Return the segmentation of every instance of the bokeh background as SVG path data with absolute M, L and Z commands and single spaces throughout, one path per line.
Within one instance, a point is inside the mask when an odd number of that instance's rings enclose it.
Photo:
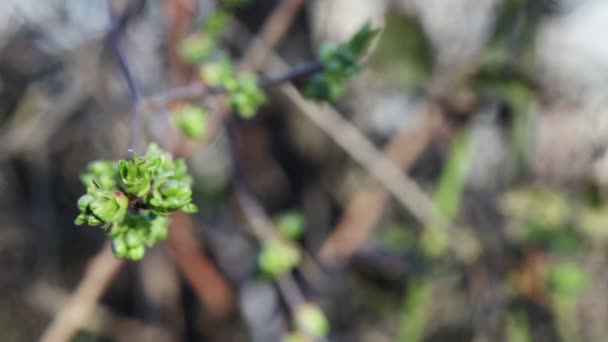
M 608 119 L 606 111 L 608 82 L 608 2 L 600 0 L 312 0 L 295 2 L 293 16 L 285 15 L 288 29 L 273 52 L 292 66 L 312 61 L 323 41 L 345 42 L 365 21 L 382 30 L 365 59 L 365 69 L 348 83 L 347 93 L 334 105 L 347 126 L 320 127 L 298 104 L 275 88 L 268 89 L 269 101 L 254 119 L 237 122 L 239 158 L 256 199 L 269 217 L 278 219 L 288 213 L 304 230 L 294 242 L 305 255 L 288 277 L 301 299 L 321 307 L 329 323 L 328 341 L 608 341 L 608 198 Z M 94 159 L 121 159 L 126 153 L 132 105 L 124 78 L 105 40 L 111 24 L 105 0 L 5 0 L 0 2 L 0 340 L 5 341 L 36 341 L 86 277 L 89 261 L 102 250 L 107 238 L 100 228 L 74 226 L 77 199 L 84 191 L 78 175 Z M 294 327 L 289 301 L 282 286 L 259 273 L 260 241 L 253 236 L 232 185 L 232 162 L 225 133 L 219 131 L 203 146 L 187 142 L 189 167 L 195 178 L 195 201 L 201 210 L 196 215 L 175 217 L 170 240 L 151 249 L 142 261 L 123 264 L 72 340 L 76 341 L 281 341 Z M 200 28 L 217 4 L 210 0 L 125 0 L 112 2 L 118 14 L 122 48 L 145 95 L 157 94 L 197 78 L 197 70 L 180 58 L 181 40 L 201 33 Z M 218 45 L 238 62 L 276 8 L 290 0 L 253 0 L 237 9 Z M 176 144 L 168 107 L 145 112 L 146 139 L 166 145 Z M 412 203 L 431 204 L 441 212 L 445 224 L 421 224 L 416 210 L 390 194 L 403 194 Z M 400 169 L 406 183 L 378 182 L 369 166 L 386 165 Z M 362 140 L 371 143 L 384 156 L 381 163 L 365 154 L 369 146 L 356 145 Z M 336 145 L 336 136 L 350 135 L 360 133 L 350 146 Z M 273 69 L 259 67 L 261 75 Z

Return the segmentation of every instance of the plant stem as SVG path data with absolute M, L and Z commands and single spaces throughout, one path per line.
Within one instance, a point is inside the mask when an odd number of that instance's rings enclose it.
M 120 70 L 124 77 L 129 89 L 130 96 L 134 104 L 134 109 L 131 117 L 128 147 L 129 150 L 137 151 L 142 129 L 141 124 L 141 112 L 138 108 L 138 105 L 142 99 L 141 88 L 134 77 L 128 62 L 120 46 L 119 35 L 119 22 L 116 18 L 116 16 L 112 9 L 110 0 L 106 0 L 107 7 L 110 25 L 110 30 L 108 34 L 108 43 L 118 63 Z

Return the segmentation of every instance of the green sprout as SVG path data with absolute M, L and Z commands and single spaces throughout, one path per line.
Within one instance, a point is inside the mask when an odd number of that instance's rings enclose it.
M 326 317 L 322 311 L 317 305 L 310 303 L 306 303 L 299 306 L 296 311 L 295 321 L 299 331 L 304 332 L 304 333 L 317 338 L 322 338 L 327 336 L 330 329 L 330 325 Z
M 345 82 L 354 75 L 360 72 L 361 66 L 358 61 L 366 50 L 374 37 L 378 34 L 378 30 L 371 29 L 371 25 L 367 22 L 348 42 L 338 45 L 328 42 L 322 45 L 319 54 L 319 58 L 324 67 L 323 72 L 318 73 L 311 77 L 303 92 L 305 96 L 317 100 L 334 102 L 343 94 L 345 87 Z
M 175 110 L 172 118 L 175 125 L 185 136 L 191 139 L 199 139 L 207 133 L 208 117 L 208 112 L 199 106 L 189 105 L 182 105 Z
M 215 48 L 217 43 L 215 39 L 211 36 L 202 32 L 197 32 L 188 36 L 180 42 L 178 51 L 182 60 L 188 64 L 195 65 L 203 61 L 211 55 Z
M 221 87 L 227 91 L 231 106 L 238 112 L 241 117 L 248 119 L 254 116 L 258 108 L 266 102 L 266 97 L 258 85 L 258 77 L 251 73 L 243 73 L 238 76 L 233 65 L 228 59 L 221 59 L 214 63 L 209 63 L 204 66 L 201 71 L 201 77 L 204 82 L 211 86 Z
M 279 216 L 276 220 L 276 226 L 279 233 L 286 238 L 293 240 L 299 239 L 304 233 L 306 224 L 305 219 L 301 213 L 295 212 L 288 212 Z
M 98 160 L 90 163 L 87 167 L 85 173 L 81 175 L 80 179 L 87 189 L 94 189 L 98 188 L 109 190 L 117 188 L 118 176 L 112 171 L 116 169 L 116 162 L 107 160 Z M 97 185 L 93 183 L 97 181 Z
M 271 239 L 265 243 L 260 254 L 258 259 L 261 271 L 270 276 L 278 276 L 286 273 L 295 267 L 300 262 L 300 253 L 295 247 L 279 239 Z
M 147 193 L 150 189 L 152 178 L 159 168 L 160 160 L 158 157 L 151 158 L 145 157 L 137 157 L 134 152 L 131 152 L 131 158 L 128 160 L 120 160 L 118 164 L 119 178 L 119 182 L 122 189 L 126 192 L 132 194 L 137 197 L 139 197 Z
M 109 224 L 113 223 L 122 219 L 126 213 L 128 205 L 128 200 L 125 194 L 119 191 L 113 191 L 101 189 L 90 190 L 78 200 L 77 205 L 80 213 L 74 222 L 78 225 L 85 223 L 90 225 Z
M 85 173 L 80 177 L 88 192 L 78 200 L 77 206 L 80 212 L 74 223 L 78 225 L 86 224 L 92 226 L 102 225 L 110 228 L 108 234 L 112 241 L 113 250 L 117 257 L 138 260 L 144 256 L 146 247 L 150 247 L 159 241 L 166 239 L 168 234 L 169 214 L 179 210 L 190 213 L 197 212 L 197 208 L 192 202 L 192 178 L 189 174 L 184 159 L 173 160 L 172 156 L 152 143 L 144 156 L 136 156 L 133 152 L 129 159 L 116 162 L 108 161 L 95 161 L 89 164 Z

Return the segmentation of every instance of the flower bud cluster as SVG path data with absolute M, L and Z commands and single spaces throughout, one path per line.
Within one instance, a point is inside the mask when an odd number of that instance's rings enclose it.
M 112 238 L 114 252 L 117 257 L 138 260 L 144 256 L 146 248 L 166 238 L 169 221 L 167 216 L 171 213 L 179 210 L 190 213 L 196 212 L 197 208 L 192 202 L 192 179 L 189 174 L 184 159 L 173 160 L 172 156 L 152 143 L 144 156 L 139 157 L 132 153 L 129 159 L 116 162 L 108 161 L 95 161 L 89 164 L 81 179 L 88 192 L 79 199 L 77 205 L 80 212 L 75 221 L 77 225 L 87 224 L 92 226 L 101 225 L 110 228 L 108 236 Z

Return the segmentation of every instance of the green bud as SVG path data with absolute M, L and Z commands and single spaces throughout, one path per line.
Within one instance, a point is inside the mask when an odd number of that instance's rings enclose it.
M 572 262 L 559 262 L 553 266 L 550 272 L 548 280 L 549 284 L 553 289 L 557 293 L 565 296 L 578 294 L 584 288 L 587 277 L 582 267 Z
M 201 33 L 191 35 L 180 42 L 179 49 L 180 56 L 184 62 L 192 65 L 197 64 L 201 62 L 209 56 L 213 51 L 216 45 L 216 41 L 208 35 Z
M 116 257 L 120 258 L 124 258 L 127 254 L 128 250 L 128 248 L 122 236 L 118 237 L 117 237 L 112 240 L 112 248 L 114 253 Z
M 80 177 L 81 181 L 88 190 L 103 189 L 108 190 L 112 190 L 116 188 L 117 175 L 116 172 L 116 163 L 112 161 L 100 160 L 89 163 L 87 166 L 86 171 Z
M 188 204 L 181 208 L 182 211 L 186 213 L 194 213 L 198 212 L 198 208 L 195 204 L 191 203 Z
M 294 240 L 298 239 L 303 235 L 305 228 L 305 221 L 304 217 L 300 213 L 294 212 L 289 212 L 280 216 L 276 221 L 276 225 L 278 230 L 280 234 L 287 238 Z
M 75 220 L 74 223 L 77 225 L 81 225 L 87 221 L 87 218 L 85 214 L 79 214 Z
M 277 239 L 273 239 L 265 243 L 259 256 L 259 264 L 262 271 L 266 274 L 273 276 L 281 275 L 289 271 L 299 263 L 300 259 L 300 255 L 298 250 L 286 242 Z
M 77 202 L 77 206 L 80 211 L 82 212 L 86 211 L 86 210 L 89 205 L 93 200 L 94 199 L 93 196 L 89 195 L 90 194 L 86 194 L 82 196 L 81 196 Z
M 319 307 L 311 303 L 307 303 L 299 306 L 296 311 L 296 316 L 295 318 L 297 327 L 301 331 L 318 338 L 326 337 L 329 332 L 330 326 L 329 322 Z
M 91 185 L 86 194 L 80 197 L 77 204 L 80 214 L 75 218 L 74 224 L 102 225 L 106 228 L 112 226 L 107 235 L 111 238 L 114 253 L 117 257 L 138 260 L 145 255 L 145 247 L 167 238 L 169 221 L 166 215 L 179 209 L 189 212 L 197 212 L 197 207 L 191 203 L 192 191 L 192 178 L 188 173 L 187 165 L 183 159 L 173 161 L 173 157 L 155 144 L 151 144 L 144 156 L 138 157 L 132 154 L 129 160 L 122 160 L 118 162 L 104 161 L 94 162 L 89 165 L 83 179 Z M 133 199 L 132 212 L 127 213 L 130 204 Z
M 323 72 L 318 73 L 311 77 L 303 92 L 305 96 L 313 99 L 331 102 L 335 102 L 342 94 L 345 88 L 345 83 L 349 77 L 353 76 L 361 70 L 358 60 L 368 47 L 370 42 L 376 35 L 379 30 L 372 30 L 369 24 L 365 24 L 348 42 L 338 45 L 327 43 L 323 44 L 319 53 L 319 58 L 324 66 Z
M 199 138 L 205 135 L 207 131 L 207 123 L 208 113 L 199 106 L 186 105 L 180 106 L 173 116 L 173 122 L 180 131 L 187 137 L 193 139 Z
M 100 225 L 104 222 L 102 220 L 94 216 L 89 216 L 87 222 L 88 225 L 91 226 L 95 226 Z
M 136 157 L 133 153 L 129 160 L 120 160 L 118 166 L 121 186 L 125 191 L 138 197 L 142 196 L 147 193 L 150 189 L 152 177 L 158 170 L 162 161 L 160 157 Z
M 148 201 L 153 211 L 159 214 L 166 214 L 183 208 L 191 204 L 192 191 L 189 184 L 175 179 L 163 179 L 156 182 L 150 196 Z M 191 210 L 191 207 L 186 208 Z
M 150 246 L 155 243 L 166 239 L 168 235 L 168 231 L 169 219 L 166 217 L 161 216 L 157 216 L 156 218 L 151 221 L 149 232 L 146 243 Z
M 172 178 L 183 182 L 187 184 L 192 185 L 192 177 L 190 176 L 188 172 L 188 168 L 186 163 L 185 160 L 181 159 L 177 159 L 174 163 L 173 168 L 173 174 Z
M 124 236 L 124 240 L 126 244 L 129 249 L 140 246 L 144 244 L 143 237 L 139 230 L 133 229 L 131 229 L 126 232 Z
M 111 174 L 115 173 L 116 169 L 115 164 L 114 162 L 105 160 L 98 160 L 92 162 L 88 164 L 87 168 L 87 172 L 89 173 L 97 176 L 107 174 Z
M 206 32 L 215 38 L 218 38 L 222 33 L 226 27 L 229 19 L 230 19 L 231 15 L 227 12 L 223 10 L 219 9 L 212 13 L 209 17 L 207 17 L 203 26 L 202 31 Z
M 206 83 L 212 86 L 220 86 L 226 88 L 235 77 L 234 67 L 230 61 L 226 59 L 222 59 L 217 62 L 213 63 L 208 63 L 202 67 L 200 75 L 202 80 Z
M 125 194 L 119 191 L 98 191 L 89 205 L 89 208 L 94 215 L 104 222 L 114 222 L 120 219 L 125 215 L 128 205 L 128 199 Z
M 128 206 L 128 199 L 125 194 L 119 191 L 113 191 L 99 189 L 90 191 L 78 200 L 77 205 L 80 212 L 79 216 L 75 219 L 75 224 L 79 225 L 87 222 L 88 225 L 98 225 L 104 223 L 112 223 L 121 220 L 126 213 Z
M 131 260 L 136 261 L 141 260 L 145 254 L 145 247 L 142 245 L 135 247 L 128 250 L 126 254 L 126 257 Z

